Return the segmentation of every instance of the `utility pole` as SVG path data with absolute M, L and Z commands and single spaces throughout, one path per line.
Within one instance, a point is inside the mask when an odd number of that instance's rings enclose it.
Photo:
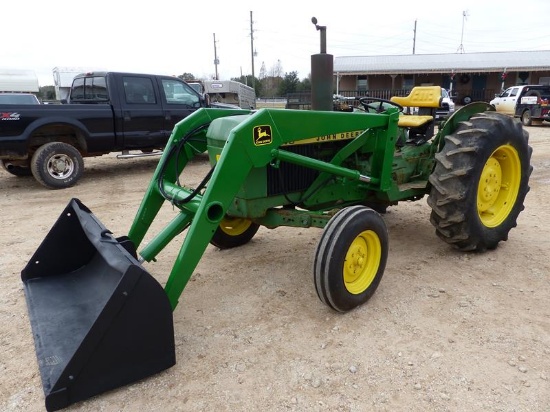
M 213 33 L 214 47 L 214 56 L 215 74 L 215 79 L 213 80 L 219 80 L 218 73 L 218 68 L 219 60 L 217 56 L 216 43 L 216 38 L 215 33 Z
M 417 24 L 417 22 L 416 18 L 414 23 L 413 38 L 413 48 L 412 53 L 414 56 L 415 52 L 416 36 Z
M 255 90 L 255 82 L 254 63 L 254 37 L 253 32 L 254 34 L 253 25 L 253 13 L 254 12 L 250 11 L 250 27 L 251 47 L 251 58 L 252 78 L 252 83 L 251 87 Z

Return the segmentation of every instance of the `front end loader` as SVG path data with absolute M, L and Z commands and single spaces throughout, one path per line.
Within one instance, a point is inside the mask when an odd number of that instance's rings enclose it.
M 172 313 L 208 244 L 223 249 L 237 247 L 250 241 L 261 226 L 272 229 L 282 226 L 323 229 L 322 236 L 314 253 L 313 282 L 320 300 L 335 311 L 346 312 L 366 302 L 373 295 L 382 278 L 388 256 L 388 232 L 382 216 L 386 209 L 403 201 L 417 201 L 425 197 L 432 210 L 430 219 L 440 239 L 463 251 L 481 251 L 494 248 L 507 237 L 523 207 L 531 171 L 528 135 L 519 122 L 495 112 L 487 103 L 476 103 L 461 108 L 435 130 L 433 112 L 440 104 L 439 88 L 416 87 L 409 96 L 386 100 L 367 98 L 352 112 L 263 109 L 257 111 L 239 110 L 201 109 L 179 123 L 174 130 L 126 237 L 115 237 L 80 200 L 73 198 L 22 273 L 48 411 L 58 409 L 173 366 L 175 359 Z M 185 237 L 164 288 L 145 269 L 142 262 L 151 262 L 177 236 Z M 185 184 L 186 168 L 192 158 L 206 152 L 212 167 L 200 184 L 192 187 Z M 165 201 L 177 210 L 172 221 L 143 246 L 143 241 Z M 403 114 L 403 106 L 420 107 L 418 116 Z

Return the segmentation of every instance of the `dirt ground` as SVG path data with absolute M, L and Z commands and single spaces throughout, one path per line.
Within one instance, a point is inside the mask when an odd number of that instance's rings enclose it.
M 322 232 L 317 229 L 263 228 L 247 246 L 223 252 L 209 245 L 174 314 L 177 365 L 167 371 L 69 407 L 69 411 L 519 411 L 550 411 L 550 214 L 550 126 L 528 127 L 533 147 L 531 189 L 516 228 L 496 250 L 481 254 L 459 253 L 437 238 L 429 221 L 430 210 L 425 200 L 394 206 L 384 217 L 390 233 L 390 251 L 385 275 L 374 297 L 365 305 L 347 314 L 334 313 L 316 297 L 312 271 L 314 251 Z M 84 176 L 76 187 L 59 191 L 46 190 L 31 178 L 17 178 L 0 170 L 0 400 L 0 411 L 43 411 L 44 399 L 20 274 L 22 269 L 72 197 L 80 198 L 117 237 L 127 233 L 158 159 L 118 160 L 112 155 L 87 160 Z M 177 238 L 146 268 L 164 285 L 181 243 Z M 207 171 L 206 157 L 192 164 L 191 179 L 197 179 Z M 163 209 L 160 221 L 167 221 L 175 213 L 169 206 Z

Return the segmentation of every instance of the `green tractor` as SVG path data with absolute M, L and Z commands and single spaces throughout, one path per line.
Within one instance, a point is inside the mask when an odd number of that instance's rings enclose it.
M 115 237 L 78 198 L 71 201 L 22 272 L 48 410 L 54 410 L 166 369 L 175 363 L 172 312 L 209 243 L 221 249 L 238 247 L 250 241 L 261 226 L 272 228 L 283 226 L 323 229 L 314 257 L 313 280 L 319 299 L 335 311 L 345 312 L 365 303 L 380 284 L 388 256 L 388 232 L 382 215 L 386 208 L 400 202 L 426 199 L 432 210 L 430 220 L 438 237 L 461 251 L 485 251 L 506 240 L 524 206 L 531 170 L 528 134 L 517 120 L 498 113 L 486 103 L 473 103 L 458 110 L 435 129 L 433 112 L 440 104 L 440 87 L 415 87 L 407 97 L 395 97 L 390 100 L 361 98 L 362 110 L 351 112 L 262 109 L 257 111 L 201 109 L 179 123 L 174 130 L 126 237 Z M 184 232 L 185 238 L 164 288 L 145 269 L 141 263 L 154 261 L 161 250 Z M 186 168 L 192 158 L 207 152 L 212 167 L 200 184 L 193 188 L 185 184 Z M 172 221 L 144 246 L 142 242 L 165 201 L 178 211 Z M 405 106 L 418 107 L 420 115 L 404 115 Z

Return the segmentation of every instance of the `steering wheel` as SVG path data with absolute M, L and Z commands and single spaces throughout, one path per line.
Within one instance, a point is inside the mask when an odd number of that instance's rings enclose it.
M 385 112 L 387 108 L 384 104 L 394 107 L 398 108 L 401 113 L 405 109 L 400 105 L 390 100 L 380 98 L 370 97 L 363 97 L 358 100 L 364 106 L 365 112 L 369 113 L 373 112 L 376 113 L 380 113 Z M 378 104 L 371 104 L 375 102 Z

